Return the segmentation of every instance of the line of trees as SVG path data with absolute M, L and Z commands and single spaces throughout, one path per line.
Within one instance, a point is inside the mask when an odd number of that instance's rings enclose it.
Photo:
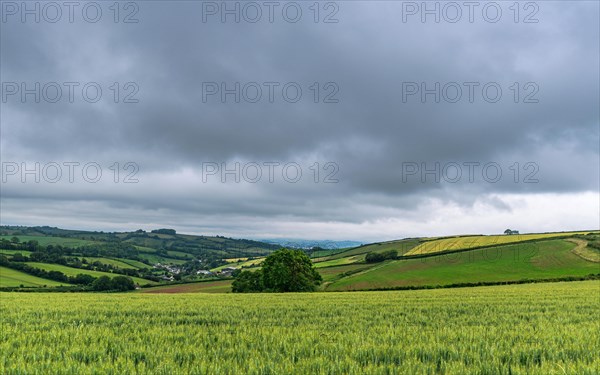
M 388 250 L 390 251 L 378 252 L 371 252 L 365 255 L 365 261 L 368 263 L 373 263 L 380 262 L 391 259 L 395 259 L 399 256 L 397 250 Z
M 74 276 L 67 276 L 62 272 L 54 270 L 49 271 L 30 266 L 24 263 L 12 262 L 4 255 L 0 255 L 0 266 L 11 268 L 28 274 L 33 276 L 64 283 L 89 286 L 89 290 L 102 291 L 112 290 L 113 291 L 123 291 L 135 289 L 135 285 L 132 279 L 126 276 L 116 276 L 112 278 L 106 276 L 102 276 L 98 278 L 88 274 L 81 273 Z

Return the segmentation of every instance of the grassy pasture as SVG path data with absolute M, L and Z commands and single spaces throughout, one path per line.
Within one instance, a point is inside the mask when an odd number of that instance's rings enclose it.
M 188 253 L 183 252 L 179 251 L 172 251 L 171 250 L 167 251 L 167 253 L 169 256 L 185 258 L 190 260 L 194 258 L 194 256 Z
M 29 256 L 31 253 L 31 251 L 21 250 L 14 250 L 4 249 L 0 249 L 0 254 L 3 255 L 8 256 L 13 255 L 19 253 L 24 256 Z
M 182 260 L 171 258 L 159 256 L 154 254 L 142 253 L 143 254 L 139 254 L 139 257 L 148 261 L 154 264 L 158 263 L 179 265 L 187 262 L 186 260 Z
M 337 266 L 333 267 L 319 268 L 318 271 L 321 275 L 325 286 L 332 281 L 340 278 L 347 274 L 368 269 L 374 265 L 360 264 L 350 264 L 346 265 Z
M 144 373 L 162 375 L 193 373 L 252 374 L 568 374 L 595 375 L 600 365 L 597 347 L 600 339 L 598 281 L 410 291 L 337 293 L 239 295 L 233 294 L 107 294 L 5 293 L 0 300 L 0 373 L 5 374 L 129 374 Z
M 84 259 L 89 263 L 99 262 L 103 264 L 110 265 L 123 269 L 138 269 L 139 267 L 134 266 L 131 264 L 127 263 L 123 260 L 119 259 L 119 260 L 109 258 L 99 257 L 80 257 L 78 258 L 82 260 Z M 145 265 L 144 266 L 144 267 L 148 268 L 151 266 Z
M 56 264 L 40 263 L 32 262 L 26 262 L 29 266 L 41 269 L 48 271 L 59 271 L 68 276 L 75 276 L 78 274 L 88 274 L 95 277 L 107 276 L 112 278 L 120 275 L 115 273 L 97 271 L 82 269 L 75 268 Z M 155 284 L 155 282 L 148 280 L 140 278 L 135 277 L 131 277 L 135 283 L 142 285 L 147 284 Z
M 265 258 L 255 258 L 257 259 L 246 260 L 238 262 L 230 262 L 227 264 L 211 269 L 212 272 L 217 272 L 223 270 L 224 268 L 231 267 L 241 268 L 242 267 L 258 267 L 263 262 Z
M 389 261 L 374 266 L 362 272 L 348 276 L 328 285 L 327 290 L 358 290 L 395 287 L 414 285 L 418 286 L 429 285 L 445 285 L 457 283 L 472 283 L 484 281 L 514 281 L 524 279 L 538 279 L 571 276 L 583 276 L 600 272 L 599 264 L 584 259 L 573 252 L 575 244 L 565 240 L 548 240 L 546 241 L 521 243 L 451 254 L 433 256 L 425 258 Z
M 67 283 L 63 283 L 55 281 L 37 277 L 20 271 L 9 268 L 4 267 L 0 267 L 0 287 L 18 287 L 22 285 L 26 287 L 42 287 L 45 285 L 49 287 L 56 286 L 67 285 L 71 285 Z
M 350 256 L 342 258 L 332 259 L 319 262 L 315 263 L 315 268 L 322 268 L 335 266 L 351 264 L 359 262 L 363 262 L 365 258 L 365 254 L 360 254 L 358 255 Z
M 123 263 L 125 263 L 131 266 L 139 269 L 144 268 L 152 268 L 152 266 L 135 260 L 123 258 L 119 258 L 119 261 Z

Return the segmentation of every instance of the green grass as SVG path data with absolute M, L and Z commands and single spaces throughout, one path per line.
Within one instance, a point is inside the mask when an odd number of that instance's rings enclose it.
M 81 269 L 66 266 L 55 264 L 42 263 L 32 262 L 26 262 L 29 266 L 49 271 L 59 271 L 68 276 L 75 276 L 78 274 L 88 274 L 95 277 L 107 276 L 113 278 L 111 277 L 119 276 L 119 274 L 113 273 Z M 147 284 L 155 284 L 155 282 L 148 280 L 140 278 L 135 277 L 131 277 L 135 283 L 142 285 Z
M 166 264 L 173 264 L 177 265 L 179 264 L 183 264 L 187 262 L 186 260 L 182 260 L 165 257 L 160 256 L 152 254 L 143 253 L 138 255 L 141 258 L 149 261 L 153 264 L 159 263 Z
M 191 260 L 192 258 L 193 260 L 194 256 L 188 253 L 183 252 L 179 251 L 170 251 L 170 250 L 166 252 L 169 256 L 186 258 Z
M 359 262 L 364 262 L 365 255 L 363 254 L 359 254 L 361 255 L 348 256 L 348 257 L 333 259 L 315 263 L 315 267 L 317 268 L 321 268 L 335 266 L 351 264 Z
M 362 264 L 351 264 L 349 265 L 345 265 L 333 267 L 321 268 L 318 269 L 319 274 L 323 277 L 324 285 L 327 285 L 327 283 L 340 278 L 344 276 L 345 274 L 365 270 L 372 267 L 372 265 Z
M 446 251 L 498 245 L 541 239 L 548 239 L 554 237 L 561 237 L 578 234 L 586 234 L 590 232 L 562 232 L 550 233 L 530 234 L 508 235 L 497 235 L 485 236 L 481 235 L 469 236 L 463 236 L 439 239 L 425 242 L 407 252 L 405 255 L 416 255 L 429 254 Z
M 50 287 L 54 286 L 71 285 L 67 283 L 63 283 L 38 277 L 16 270 L 4 267 L 0 267 L 0 287 L 18 287 L 22 285 L 26 287 L 41 287 L 46 286 Z
M 57 245 L 62 245 L 60 246 L 75 248 L 80 246 L 93 244 L 97 242 L 93 241 L 85 240 L 74 238 L 55 237 L 49 236 L 28 236 L 20 235 L 14 236 L 6 235 L 4 236 L 0 236 L 0 239 L 5 239 L 10 241 L 14 237 L 18 237 L 21 243 L 27 242 L 32 240 L 38 242 L 40 246 Z
M 129 259 L 121 258 L 115 259 L 103 257 L 85 257 L 79 256 L 78 259 L 86 259 L 90 263 L 97 261 L 101 263 L 115 266 L 124 269 L 128 268 L 131 269 L 150 268 L 152 267 L 141 262 Z M 19 250 L 12 250 L 0 249 L 0 254 L 9 256 L 20 252 L 23 256 L 27 256 L 31 255 L 31 251 Z
M 539 242 L 516 244 L 416 259 L 390 261 L 377 264 L 363 272 L 346 277 L 328 285 L 327 290 L 358 290 L 406 286 L 443 285 L 458 283 L 466 283 L 506 281 L 514 281 L 524 279 L 539 279 L 572 276 L 583 276 L 594 273 L 600 273 L 600 265 L 585 260 L 572 252 L 576 245 L 564 240 L 548 240 Z
M 254 259 L 237 262 L 231 262 L 221 266 L 211 269 L 212 272 L 217 272 L 223 270 L 224 268 L 231 267 L 241 268 L 244 267 L 248 268 L 251 267 L 257 267 L 266 259 L 264 258 L 258 258 Z
M 137 269 L 140 268 L 133 265 L 123 259 L 117 259 L 119 260 L 109 258 L 101 257 L 78 257 L 82 260 L 85 259 L 89 264 L 93 263 L 97 261 L 103 264 L 109 265 L 123 269 Z M 149 268 L 148 264 L 143 267 Z
M 0 249 L 0 254 L 5 255 L 13 255 L 19 253 L 24 256 L 29 256 L 31 253 L 31 251 L 21 250 L 16 250 Z
M 123 258 L 119 258 L 118 260 L 131 266 L 139 269 L 146 268 L 150 269 L 153 266 L 135 260 Z
M 310 250 L 309 255 L 312 258 L 319 258 L 331 256 L 345 252 L 356 247 L 350 247 L 348 248 L 326 249 L 315 251 Z
M 0 373 L 9 375 L 18 374 L 225 374 L 529 374 L 534 375 L 563 374 L 596 375 L 600 364 L 597 348 L 600 339 L 598 281 L 574 282 L 410 291 L 378 292 L 239 295 L 233 294 L 153 294 L 131 293 L 115 294 L 93 293 L 5 293 L 0 300 L 0 354 Z

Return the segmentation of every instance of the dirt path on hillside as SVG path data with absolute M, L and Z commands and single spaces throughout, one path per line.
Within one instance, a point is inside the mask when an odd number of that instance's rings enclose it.
M 579 239 L 572 238 L 566 240 L 576 244 L 577 246 L 571 250 L 575 254 L 580 257 L 588 261 L 596 263 L 600 263 L 600 252 L 594 250 L 587 247 L 587 241 Z

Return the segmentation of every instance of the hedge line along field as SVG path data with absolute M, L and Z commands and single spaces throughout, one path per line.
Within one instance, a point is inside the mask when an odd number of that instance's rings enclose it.
M 29 241 L 37 241 L 39 245 L 43 246 L 54 245 L 58 245 L 70 247 L 78 247 L 86 245 L 90 245 L 96 243 L 95 241 L 86 240 L 74 238 L 59 237 L 47 236 L 39 236 L 19 235 L 15 236 L 11 235 L 1 235 L 0 239 L 8 240 L 10 241 L 13 237 L 17 237 L 23 244 Z
M 0 335 L 0 374 L 114 374 L 121 373 L 182 374 L 186 373 L 259 374 L 510 374 L 597 374 L 600 358 L 597 354 L 600 328 L 597 317 L 599 281 L 574 282 L 410 291 L 294 294 L 95 294 L 5 293 L 0 300 L 0 317 L 2 324 Z
M 587 234 L 591 231 L 582 231 L 580 232 L 561 232 L 533 234 L 508 235 L 472 236 L 464 236 L 440 239 L 424 242 L 408 251 L 405 255 L 417 255 L 430 254 L 445 251 L 467 249 L 479 247 L 499 245 L 539 239 L 550 239 L 554 237 L 561 237 L 578 234 Z
M 87 274 L 97 278 L 103 276 L 107 276 L 111 278 L 121 275 L 120 274 L 91 270 L 75 268 L 57 264 L 44 263 L 32 262 L 26 262 L 26 264 L 32 267 L 42 269 L 48 271 L 57 271 L 61 272 L 67 276 L 75 276 L 78 274 Z M 130 277 L 134 282 L 141 285 L 150 284 L 156 284 L 156 282 L 136 277 Z

